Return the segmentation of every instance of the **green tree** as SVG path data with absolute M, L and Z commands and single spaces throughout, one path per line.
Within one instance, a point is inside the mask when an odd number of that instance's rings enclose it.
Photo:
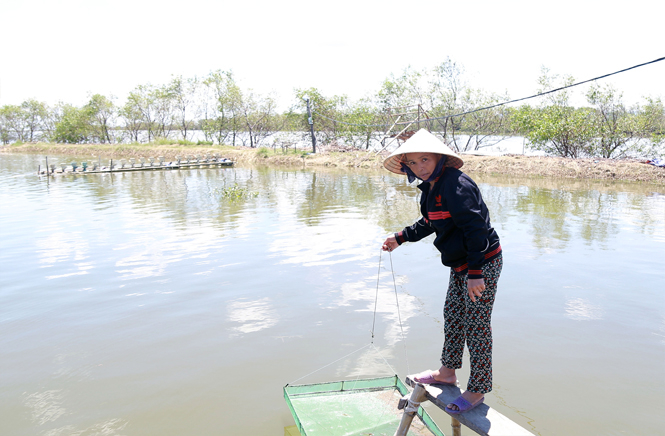
M 464 114 L 457 117 L 461 129 L 451 131 L 449 142 L 456 151 L 464 151 L 477 150 L 483 147 L 495 145 L 509 130 L 509 120 L 508 111 L 505 105 L 473 112 L 476 109 L 493 106 L 509 99 L 507 95 L 501 96 L 478 89 L 467 88 L 462 97 L 462 103 L 460 108 Z
M 534 108 L 529 105 L 523 105 L 517 108 L 510 108 L 508 112 L 509 114 L 509 128 L 511 133 L 515 135 L 527 137 L 535 123 L 535 117 L 537 109 Z
M 378 111 L 371 103 L 370 98 L 365 98 L 347 106 L 343 120 L 349 124 L 343 125 L 342 137 L 346 143 L 358 148 L 363 148 L 368 149 L 373 139 L 378 140 L 383 136 L 383 132 L 379 131 L 376 125 L 381 123 L 383 120 L 379 115 Z
M 432 73 L 429 79 L 429 85 L 428 100 L 431 116 L 435 118 L 446 117 L 438 121 L 436 130 L 441 132 L 444 138 L 455 137 L 455 134 L 462 129 L 462 118 L 451 116 L 463 112 L 467 109 L 464 103 L 463 95 L 466 91 L 466 84 L 463 78 L 463 67 L 450 59 L 449 57 L 445 61 L 433 68 Z
M 526 137 L 532 149 L 543 151 L 549 154 L 564 157 L 579 158 L 591 153 L 590 145 L 595 137 L 594 112 L 591 108 L 574 108 L 570 103 L 570 90 L 567 89 L 548 94 L 542 107 L 537 108 L 521 107 L 514 115 L 513 124 L 526 133 Z M 561 78 L 557 75 L 551 75 L 547 69 L 543 68 L 539 79 L 540 93 L 572 84 L 575 80 L 570 76 Z
M 404 69 L 400 75 L 396 75 L 392 74 L 381 83 L 379 90 L 375 97 L 381 111 L 390 108 L 395 108 L 407 106 L 421 105 L 425 104 L 427 92 L 424 86 L 424 76 L 422 72 L 413 70 L 410 65 Z
M 92 124 L 90 130 L 93 140 L 103 143 L 114 143 L 113 133 L 113 124 L 117 111 L 116 105 L 112 102 L 113 97 L 109 98 L 99 94 L 93 94 L 88 102 L 86 108 L 91 118 Z
M 6 131 L 5 137 L 10 141 L 15 141 L 26 142 L 29 137 L 29 132 L 27 115 L 20 105 L 5 105 L 2 109 L 2 117 L 4 128 Z
M 638 128 L 640 135 L 643 139 L 640 143 L 639 151 L 641 155 L 652 157 L 661 157 L 665 155 L 663 148 L 665 141 L 665 108 L 661 98 L 645 97 L 646 103 L 638 109 L 636 114 Z
M 156 127 L 155 116 L 156 108 L 155 95 L 156 91 L 152 85 L 139 85 L 134 90 L 129 93 L 126 103 L 123 108 L 122 115 L 125 120 L 127 129 L 131 131 L 131 135 L 135 141 L 139 141 L 139 134 L 142 129 L 147 132 L 147 141 L 150 142 L 156 135 Z M 128 120 L 130 124 L 127 124 Z
M 594 129 L 595 133 L 590 145 L 590 154 L 605 158 L 624 157 L 629 153 L 635 150 L 640 141 L 638 127 L 637 117 L 628 111 L 622 101 L 622 95 L 611 85 L 601 86 L 595 83 L 589 89 L 586 95 L 587 100 L 595 109 Z
M 235 147 L 237 135 L 241 124 L 241 109 L 242 93 L 231 71 L 224 71 L 218 70 L 210 73 L 204 80 L 203 83 L 207 91 L 207 98 L 202 110 L 204 118 L 201 122 L 202 128 L 207 140 L 215 139 L 217 143 L 222 144 L 231 136 L 231 143 Z
M 94 132 L 92 131 L 93 117 L 89 107 L 78 108 L 72 105 L 60 103 L 56 109 L 58 114 L 56 118 L 55 129 L 53 134 L 52 141 L 60 143 L 84 143 L 89 142 Z
M 154 128 L 154 137 L 165 138 L 169 138 L 176 122 L 175 115 L 175 109 L 176 97 L 172 88 L 168 84 L 156 88 L 152 88 L 150 95 L 152 103 L 152 112 L 154 116 L 154 120 L 153 124 Z
M 4 107 L 0 107 L 0 142 L 3 144 L 7 144 L 11 143 L 14 138 L 8 124 L 6 117 L 7 106 L 2 106 Z
M 124 132 L 129 136 L 129 140 L 135 142 L 140 142 L 140 136 L 143 126 L 143 113 L 140 108 L 139 104 L 140 100 L 138 96 L 134 93 L 130 93 L 124 105 L 118 111 L 120 117 L 124 123 Z
M 276 102 L 273 96 L 256 96 L 251 90 L 246 94 L 242 98 L 240 106 L 245 128 L 247 130 L 250 147 L 257 147 L 261 145 L 266 138 L 276 132 L 279 128 L 275 111 Z
M 559 107 L 549 107 L 541 114 L 545 115 L 540 119 L 544 124 L 533 133 L 534 144 L 540 145 L 545 152 L 565 157 L 578 158 L 591 154 L 590 143 L 595 135 L 593 111 L 587 108 Z
M 168 84 L 158 87 L 149 84 L 137 86 L 128 96 L 127 101 L 120 112 L 121 117 L 125 120 L 125 127 L 130 134 L 131 138 L 136 141 L 140 141 L 140 132 L 145 131 L 147 134 L 147 143 L 156 138 L 168 138 L 174 127 L 174 96 L 173 91 Z
M 645 98 L 646 104 L 644 104 L 639 112 L 640 116 L 640 123 L 639 123 L 641 135 L 645 137 L 658 136 L 665 135 L 665 108 L 661 99 L 662 98 L 656 98 L 648 97 Z
M 301 129 L 306 137 L 310 130 L 306 106 L 306 99 L 309 99 L 310 106 L 314 123 L 314 130 L 317 142 L 324 144 L 329 144 L 341 138 L 344 125 L 338 122 L 343 118 L 347 97 L 334 95 L 331 97 L 326 97 L 316 88 L 299 89 L 295 90 L 296 102 L 293 110 L 301 113 Z
M 194 128 L 195 123 L 194 118 L 198 116 L 196 104 L 197 92 L 199 84 L 197 78 L 187 79 L 183 79 L 182 76 L 176 76 L 170 81 L 169 88 L 173 100 L 174 118 L 183 140 L 187 140 L 187 136 L 190 130 Z
M 49 114 L 49 110 L 47 104 L 34 99 L 30 99 L 21 104 L 21 109 L 23 113 L 23 117 L 27 131 L 26 139 L 30 142 L 33 142 L 41 138 L 40 132 L 44 131 L 48 122 Z
M 433 118 L 438 118 L 434 125 L 434 129 L 440 131 L 450 146 L 457 151 L 477 150 L 483 147 L 493 145 L 500 141 L 499 136 L 505 134 L 508 129 L 509 119 L 506 108 L 502 106 L 475 112 L 473 110 L 494 105 L 508 99 L 507 95 L 499 95 L 470 87 L 463 77 L 464 70 L 462 66 L 448 58 L 444 62 L 433 68 L 429 83 L 428 100 L 430 108 L 429 114 Z

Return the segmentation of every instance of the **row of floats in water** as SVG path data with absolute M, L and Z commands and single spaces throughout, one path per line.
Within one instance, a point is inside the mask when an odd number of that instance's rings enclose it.
M 120 159 L 115 161 L 111 159 L 108 165 L 102 165 L 100 160 L 88 162 L 54 163 L 49 163 L 47 157 L 44 166 L 39 165 L 38 172 L 39 175 L 74 174 L 84 174 L 137 171 L 154 170 L 179 169 L 208 166 L 209 167 L 231 166 L 235 163 L 227 158 L 222 157 L 217 154 L 207 154 L 203 156 L 199 155 L 185 156 L 186 157 L 176 156 L 175 161 L 166 161 L 163 156 L 157 157 Z

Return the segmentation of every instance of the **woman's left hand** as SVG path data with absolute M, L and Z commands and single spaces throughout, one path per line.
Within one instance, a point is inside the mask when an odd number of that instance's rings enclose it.
M 480 278 L 481 279 L 469 279 L 467 284 L 468 292 L 470 298 L 475 304 L 476 300 L 476 297 L 481 297 L 482 293 L 485 289 L 484 279 Z

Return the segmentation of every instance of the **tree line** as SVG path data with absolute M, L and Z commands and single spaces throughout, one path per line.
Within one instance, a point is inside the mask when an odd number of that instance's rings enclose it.
M 622 94 L 611 85 L 592 84 L 585 92 L 586 105 L 577 108 L 571 104 L 573 87 L 538 97 L 534 105 L 524 104 L 520 106 L 496 105 L 509 100 L 508 95 L 488 92 L 471 86 L 465 79 L 463 66 L 448 59 L 435 67 L 418 71 L 409 67 L 399 74 L 392 74 L 380 83 L 378 91 L 354 102 L 344 95 L 326 96 L 316 88 L 294 89 L 292 105 L 286 110 L 278 111 L 276 98 L 273 94 L 262 95 L 240 87 L 232 72 L 217 70 L 204 77 L 185 78 L 176 76 L 163 85 L 139 85 L 129 93 L 124 103 L 118 103 L 114 97 L 95 94 L 82 107 L 60 102 L 53 107 L 32 98 L 19 105 L 0 106 L 0 140 L 3 144 L 40 141 L 58 143 L 146 143 L 162 141 L 192 144 L 195 130 L 199 143 L 253 146 L 280 146 L 285 150 L 293 146 L 294 134 L 306 137 L 309 133 L 306 99 L 313 109 L 314 128 L 318 143 L 361 149 L 369 149 L 386 143 L 385 132 L 397 119 L 394 114 L 406 107 L 417 107 L 426 111 L 421 117 L 422 125 L 440 135 L 454 150 L 461 152 L 481 149 L 506 136 L 524 136 L 530 148 L 558 156 L 619 158 L 629 156 L 662 156 L 665 136 L 665 110 L 661 97 L 645 97 L 642 102 L 629 107 L 623 103 Z M 555 75 L 543 67 L 537 84 L 539 93 L 575 83 L 573 77 Z

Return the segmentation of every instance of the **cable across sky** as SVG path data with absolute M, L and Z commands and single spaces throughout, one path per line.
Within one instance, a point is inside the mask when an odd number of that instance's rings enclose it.
M 665 60 L 665 56 L 651 61 L 639 64 L 610 73 L 599 76 L 586 80 L 578 82 L 540 93 L 484 107 L 456 114 L 433 118 L 429 118 L 428 121 L 434 121 L 447 119 L 466 115 L 485 110 L 535 98 L 560 91 L 594 81 L 602 79 L 628 71 L 634 69 Z M 363 127 L 383 127 L 391 125 L 390 123 L 380 124 L 362 124 L 350 123 L 333 119 L 322 114 L 313 109 L 312 111 L 318 115 L 331 121 L 342 124 Z

